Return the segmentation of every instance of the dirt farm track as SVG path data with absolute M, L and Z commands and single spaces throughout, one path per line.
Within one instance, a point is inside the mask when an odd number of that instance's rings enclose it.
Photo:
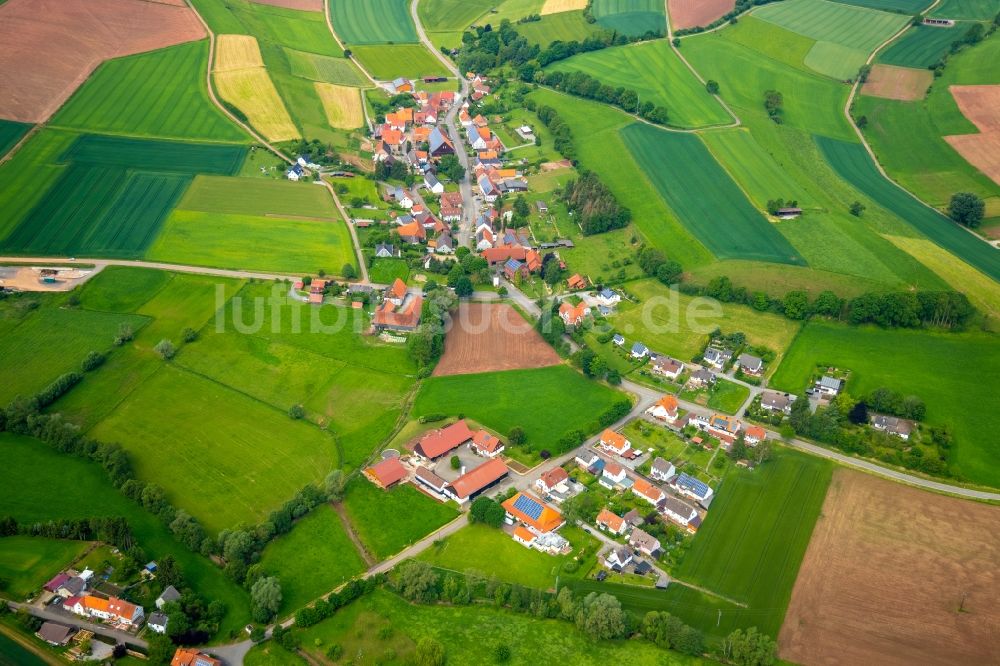
M 917 664 L 1000 664 L 1000 507 L 938 495 L 842 468 L 835 473 L 793 591 L 791 602 L 779 638 L 779 657 L 806 666 L 842 664 L 912 665 Z
M 513 307 L 504 304 L 462 303 L 445 340 L 445 351 L 434 372 L 435 376 L 462 374 L 540 367 L 560 364 L 560 358 L 532 327 Z

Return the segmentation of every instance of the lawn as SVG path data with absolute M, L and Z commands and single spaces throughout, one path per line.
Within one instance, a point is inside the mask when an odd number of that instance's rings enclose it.
M 817 142 L 829 162 L 842 177 L 884 207 L 908 222 L 921 233 L 994 279 L 1000 281 L 1000 255 L 989 245 L 959 227 L 943 215 L 922 204 L 907 192 L 881 176 L 877 171 L 875 165 L 862 146 L 823 137 L 816 137 Z
M 719 303 L 716 310 L 711 299 L 697 299 L 669 290 L 654 279 L 628 283 L 627 291 L 639 299 L 640 304 L 619 304 L 619 313 L 609 319 L 612 325 L 627 338 L 641 341 L 655 352 L 668 354 L 685 361 L 700 353 L 708 340 L 708 335 L 717 327 L 724 333 L 744 332 L 750 344 L 765 346 L 780 355 L 791 345 L 800 325 L 776 314 L 758 312 L 746 306 Z
M 5 155 L 31 128 L 33 124 L 0 119 L 0 156 Z
M 239 630 L 250 620 L 248 594 L 208 560 L 192 552 L 174 540 L 166 526 L 138 505 L 128 500 L 113 487 L 99 464 L 60 454 L 37 440 L 1 433 L 0 440 L 5 456 L 4 464 L 0 470 L 0 484 L 8 488 L 17 488 L 18 492 L 9 494 L 4 501 L 4 513 L 24 522 L 85 518 L 96 516 L 122 516 L 127 519 L 139 543 L 150 559 L 159 559 L 169 554 L 175 557 L 189 585 L 205 598 L 223 601 L 227 611 L 220 628 L 220 636 L 227 636 L 230 631 Z M 59 492 L 52 492 L 51 483 L 25 483 L 25 479 L 41 479 L 50 477 L 53 469 L 58 469 L 61 476 L 73 482 L 61 485 Z
M 352 49 L 354 56 L 374 78 L 382 80 L 391 80 L 397 77 L 418 78 L 425 76 L 446 76 L 451 75 L 441 62 L 421 44 L 389 44 L 391 45 L 359 46 Z
M 305 217 L 340 220 L 333 201 L 326 189 L 309 184 L 252 177 L 229 177 L 198 175 L 177 205 L 178 209 L 210 213 L 250 215 L 273 217 Z
M 735 414 L 750 395 L 749 389 L 741 385 L 725 380 L 718 380 L 710 394 L 707 404 L 709 408 L 731 414 Z
M 666 40 L 657 40 L 632 45 L 615 47 L 578 55 L 554 64 L 551 69 L 564 72 L 579 71 L 587 74 L 614 88 L 623 87 L 635 90 L 643 102 L 650 102 L 667 108 L 671 125 L 689 128 L 730 123 L 733 119 L 680 60 Z
M 726 630 L 752 625 L 775 638 L 780 628 L 800 564 L 822 505 L 834 466 L 828 461 L 785 450 L 778 450 L 772 461 L 752 471 L 732 469 L 716 489 L 717 495 L 705 521 L 695 537 L 681 564 L 674 572 L 677 577 L 749 605 L 747 615 L 727 614 L 721 618 Z
M 736 184 L 720 166 L 697 136 L 667 132 L 645 124 L 635 123 L 622 130 L 623 139 L 638 163 L 644 167 L 655 187 L 689 229 L 713 254 L 722 259 L 749 259 L 778 263 L 801 264 L 806 263 L 787 240 L 748 200 Z
M 437 502 L 408 484 L 399 485 L 387 491 L 382 490 L 359 475 L 350 482 L 344 504 L 351 523 L 365 547 L 374 558 L 379 561 L 389 558 L 456 518 L 459 514 L 454 505 Z
M 293 75 L 310 80 L 335 84 L 365 87 L 369 82 L 350 59 L 325 56 L 296 50 L 288 48 L 284 48 Z
M 38 592 L 47 581 L 82 555 L 90 545 L 90 542 L 25 536 L 9 536 L 0 538 L 0 591 L 10 598 L 17 601 L 23 600 L 30 594 Z
M 592 566 L 600 543 L 594 538 L 586 535 L 580 530 L 574 530 L 573 553 L 563 556 L 553 556 L 524 546 L 516 542 L 504 531 L 481 524 L 471 524 L 450 536 L 440 544 L 424 551 L 418 558 L 440 568 L 463 573 L 471 569 L 501 580 L 543 590 L 553 589 L 558 582 L 585 576 L 590 567 L 585 565 L 571 572 L 563 571 L 565 565 L 581 557 Z
M 951 43 L 961 38 L 966 28 L 959 23 L 957 27 L 941 27 L 917 26 L 912 27 L 901 37 L 880 53 L 877 59 L 880 63 L 905 67 L 920 68 L 926 68 L 938 62 L 944 54 L 948 53 Z
M 345 44 L 352 47 L 356 45 L 414 43 L 419 41 L 409 10 L 409 3 L 405 0 L 368 0 L 364 3 L 353 0 L 329 0 L 331 20 L 338 35 Z
M 382 284 L 391 284 L 397 278 L 406 282 L 409 275 L 409 269 L 404 259 L 375 258 L 369 270 L 369 278 L 373 283 Z
M 593 435 L 599 428 L 598 417 L 624 395 L 604 385 L 589 379 L 564 364 L 546 368 L 436 377 L 425 380 L 415 401 L 411 416 L 417 417 L 428 414 L 464 415 L 504 435 L 517 425 L 524 429 L 527 442 L 536 456 L 539 449 L 552 447 L 562 436 L 573 430 L 580 430 Z
M 640 35 L 650 32 L 665 33 L 665 20 L 664 3 L 657 0 L 594 0 L 591 11 L 598 24 L 602 27 L 628 35 Z
M 211 141 L 245 142 L 249 137 L 213 105 L 208 96 L 204 74 L 208 66 L 208 40 L 203 40 L 147 53 L 111 60 L 101 64 L 84 85 L 77 90 L 50 122 L 51 126 L 118 134 Z
M 344 266 L 349 264 L 357 270 L 350 233 L 345 223 L 338 221 L 327 222 L 269 217 L 176 210 L 167 219 L 157 239 L 144 255 L 148 260 L 223 268 L 268 271 L 291 275 L 316 272 L 322 270 L 331 275 L 340 275 Z
M 161 485 L 174 505 L 187 510 L 213 532 L 243 523 L 258 523 L 306 484 L 318 481 L 339 464 L 333 437 L 308 423 L 290 420 L 287 414 L 197 375 L 166 364 L 136 389 L 110 415 L 89 432 L 97 439 L 120 442 L 130 453 L 138 477 Z
M 291 531 L 269 543 L 262 554 L 261 565 L 268 574 L 277 576 L 282 583 L 282 604 L 280 614 L 288 614 L 327 593 L 365 569 L 365 564 L 343 527 L 340 519 L 331 506 L 325 504 L 315 508 L 312 512 L 297 522 Z
M 771 385 L 782 390 L 802 392 L 817 364 L 828 364 L 852 371 L 846 391 L 855 396 L 862 396 L 879 387 L 888 387 L 907 395 L 918 395 L 927 405 L 926 423 L 933 425 L 950 425 L 955 440 L 949 461 L 952 473 L 971 482 L 1000 487 L 1000 458 L 992 434 L 1000 425 L 1000 411 L 983 408 L 982 400 L 976 399 L 977 391 L 990 391 L 989 382 L 1000 370 L 1000 353 L 994 336 L 980 333 L 947 333 L 905 330 L 888 330 L 869 327 L 852 327 L 817 322 L 806 325 L 772 378 Z
M 516 31 L 531 44 L 544 48 L 554 41 L 581 41 L 600 32 L 602 27 L 587 22 L 582 11 L 567 11 L 542 16 L 540 20 L 515 25 Z

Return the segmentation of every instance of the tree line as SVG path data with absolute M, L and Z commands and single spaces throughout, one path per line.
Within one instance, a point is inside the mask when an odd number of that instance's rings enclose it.
M 695 34 L 716 28 L 726 23 L 736 24 L 738 21 L 738 16 L 756 6 L 768 4 L 781 0 L 737 0 L 733 9 L 725 14 L 721 17 L 704 26 L 697 26 L 690 28 L 680 29 L 674 31 L 675 38 L 690 34 Z M 679 45 L 676 40 L 674 45 Z
M 650 101 L 640 102 L 639 94 L 636 90 L 620 86 L 616 88 L 602 82 L 597 78 L 583 72 L 537 71 L 532 74 L 532 78 L 522 80 L 548 86 L 566 93 L 616 106 L 628 113 L 637 115 L 655 124 L 666 125 L 669 121 L 669 113 L 666 107 L 654 104 Z

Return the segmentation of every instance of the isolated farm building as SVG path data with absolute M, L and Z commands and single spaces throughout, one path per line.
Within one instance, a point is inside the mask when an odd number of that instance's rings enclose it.
M 600 436 L 599 444 L 601 448 L 605 449 L 606 451 L 620 455 L 623 455 L 631 449 L 631 442 L 622 434 L 609 429 L 605 429 Z
M 954 25 L 955 21 L 951 19 L 934 18 L 930 17 L 923 17 L 923 24 L 928 26 L 941 27 L 949 27 Z
M 745 353 L 739 356 L 737 361 L 742 372 L 752 375 L 759 375 L 763 369 L 763 361 L 761 358 Z
M 781 412 L 787 415 L 791 413 L 791 404 L 797 398 L 794 395 L 772 391 L 764 391 L 761 396 L 761 407 L 767 410 Z
M 707 369 L 698 367 L 691 375 L 688 381 L 688 383 L 691 387 L 698 388 L 710 385 L 715 383 L 716 377 L 714 373 Z
M 607 567 L 615 571 L 620 571 L 630 564 L 633 560 L 632 551 L 624 546 L 612 547 L 607 554 L 604 561 Z
M 684 473 L 680 473 L 670 484 L 672 488 L 681 494 L 692 498 L 700 502 L 703 502 L 711 498 L 713 494 L 713 490 L 705 483 Z
M 672 381 L 676 381 L 685 368 L 684 364 L 680 361 L 667 356 L 657 356 L 651 363 L 649 367 L 651 373 L 667 378 Z
M 204 654 L 193 648 L 178 648 L 172 658 L 170 666 L 223 666 L 221 661 Z
M 474 452 L 484 457 L 493 458 L 503 452 L 505 448 L 504 443 L 498 438 L 484 430 L 480 430 L 474 433 L 470 446 Z
M 629 539 L 629 544 L 634 548 L 645 554 L 655 558 L 659 556 L 661 545 L 658 539 L 657 539 L 643 530 L 637 527 L 631 533 Z
M 117 622 L 129 626 L 137 624 L 142 618 L 144 614 L 143 608 L 115 597 L 104 599 L 91 595 L 81 597 L 74 597 L 64 602 L 64 608 L 82 616 Z
M 654 459 L 651 467 L 649 476 L 655 480 L 664 481 L 669 481 L 676 473 L 676 468 L 672 463 L 662 458 L 658 457 Z
M 389 330 L 394 331 L 407 332 L 415 330 L 420 322 L 422 303 L 422 297 L 418 295 L 410 295 L 398 309 L 391 301 L 387 300 L 376 309 L 373 319 L 373 325 L 376 331 Z
M 589 313 L 590 309 L 582 302 L 574 306 L 564 300 L 560 305 L 559 310 L 559 316 L 566 325 L 578 326 L 582 323 L 584 319 Z
M 776 216 L 781 219 L 793 219 L 799 217 L 803 212 L 801 208 L 795 207 L 784 207 L 778 209 L 776 212 Z
M 444 428 L 435 430 L 424 435 L 414 447 L 414 453 L 428 460 L 433 460 L 472 440 L 474 435 L 464 419 Z
M 560 467 L 556 467 L 540 475 L 542 476 L 536 482 L 537 489 L 544 494 L 548 494 L 554 492 L 565 492 L 567 489 L 567 483 L 569 479 L 568 473 Z
M 665 517 L 682 526 L 689 527 L 692 521 L 698 518 L 698 513 L 695 508 L 676 498 L 667 496 L 660 506 L 661 512 Z
M 645 357 L 649 354 L 649 350 L 643 343 L 639 342 L 635 342 L 632 347 L 630 351 L 630 355 L 634 358 L 640 359 Z
M 414 477 L 418 483 L 424 486 L 438 496 L 444 497 L 444 492 L 448 482 L 443 479 L 428 468 L 424 467 L 417 467 L 415 472 Z
M 444 491 L 446 495 L 460 504 L 470 501 L 508 475 L 508 469 L 505 463 L 499 459 L 490 459 L 474 469 L 464 474 L 448 485 Z
M 537 536 L 527 528 L 521 525 L 519 525 L 514 528 L 512 535 L 513 540 L 529 548 L 533 546 Z
M 870 419 L 872 427 L 876 429 L 898 437 L 904 440 L 908 440 L 916 424 L 912 421 L 892 416 L 877 414 L 873 414 Z
M 666 495 L 662 490 L 642 478 L 637 478 L 632 487 L 632 492 L 654 506 L 664 499 Z
M 746 444 L 753 446 L 765 440 L 766 438 L 766 433 L 765 429 L 759 426 L 748 426 L 744 431 L 744 439 Z
M 599 528 L 616 535 L 621 535 L 626 531 L 627 527 L 625 520 L 621 517 L 606 508 L 602 508 L 597 517 L 595 522 Z
M 577 290 L 586 288 L 587 284 L 586 279 L 578 274 L 573 274 L 567 281 L 567 285 L 569 289 L 573 290 Z
M 407 474 L 407 470 L 396 456 L 385 459 L 373 466 L 366 468 L 363 473 L 366 478 L 377 486 L 383 489 L 387 489 L 406 478 Z
M 526 192 L 529 188 L 527 181 L 521 178 L 506 178 L 501 181 L 500 189 L 505 193 L 514 192 Z
M 156 633 L 165 634 L 167 629 L 168 617 L 165 613 L 157 611 L 152 613 L 151 613 L 147 621 L 147 626 Z
M 548 207 L 546 202 L 540 200 L 536 200 L 535 204 L 537 211 L 541 214 L 548 214 Z
M 399 256 L 398 250 L 392 244 L 380 243 L 376 245 L 375 252 L 375 257 L 380 258 L 393 258 Z
M 36 634 L 37 637 L 51 645 L 57 647 L 66 645 L 75 632 L 72 628 L 53 622 L 47 622 L 43 623 Z
M 843 380 L 827 376 L 822 376 L 815 384 L 815 388 L 819 393 L 830 396 L 836 396 L 843 390 L 844 382 Z
M 613 344 L 620 347 L 624 345 L 626 339 L 622 335 L 618 334 L 614 334 L 612 340 Z
M 672 395 L 665 395 L 646 411 L 651 416 L 659 420 L 672 423 L 676 420 L 679 414 L 678 409 L 678 402 L 676 397 Z
M 625 468 L 619 463 L 608 461 L 604 465 L 601 475 L 599 479 L 599 484 L 609 489 L 614 490 L 618 488 L 625 488 L 630 485 L 632 481 L 627 475 Z
M 712 367 L 719 369 L 723 369 L 728 362 L 732 359 L 732 352 L 728 350 L 715 347 L 708 347 L 703 356 L 705 362 Z
M 545 505 L 541 500 L 526 492 L 520 492 L 502 503 L 509 520 L 520 522 L 537 534 L 544 534 L 557 529 L 565 523 L 561 513 Z
M 181 599 L 181 593 L 173 586 L 171 585 L 166 587 L 156 600 L 155 605 L 157 609 L 162 609 L 165 604 L 168 603 L 178 601 Z

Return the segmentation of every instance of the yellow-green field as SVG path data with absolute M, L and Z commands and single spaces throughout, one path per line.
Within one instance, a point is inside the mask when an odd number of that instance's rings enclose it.
M 264 65 L 256 38 L 244 35 L 219 35 L 214 66 L 214 80 L 220 96 L 223 100 L 241 111 L 249 123 L 271 141 L 295 140 L 301 137 L 298 129 L 292 120 Z
M 323 106 L 327 120 L 332 127 L 340 129 L 355 129 L 362 126 L 364 119 L 361 103 L 360 93 L 358 88 L 327 83 L 315 82 L 314 85 L 318 96 Z

